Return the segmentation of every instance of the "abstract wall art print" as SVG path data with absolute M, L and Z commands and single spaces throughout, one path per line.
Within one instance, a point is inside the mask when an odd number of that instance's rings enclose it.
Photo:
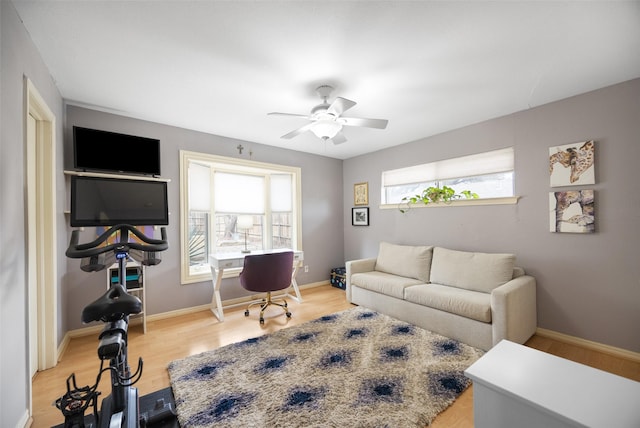
M 549 196 L 550 204 L 550 231 L 555 232 L 578 233 L 595 233 L 594 189 L 584 190 L 568 191 L 550 192 Z
M 576 185 L 588 185 L 595 184 L 595 174 L 594 170 L 595 156 L 595 142 L 591 140 L 572 144 L 550 147 L 549 150 L 549 163 L 550 183 L 551 187 L 556 187 Z

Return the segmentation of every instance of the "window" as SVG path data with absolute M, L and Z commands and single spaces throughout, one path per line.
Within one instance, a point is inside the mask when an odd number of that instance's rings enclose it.
M 382 204 L 400 204 L 403 198 L 419 194 L 426 188 L 432 186 L 440 187 L 447 186 L 452 188 L 458 193 L 467 190 L 478 194 L 481 199 L 494 198 L 506 198 L 514 196 L 514 160 L 513 147 L 498 150 L 398 169 L 382 172 Z
M 210 279 L 209 254 L 217 252 L 239 252 L 244 249 L 253 250 L 288 248 L 296 250 L 301 247 L 300 196 L 300 168 L 291 167 L 185 151 L 181 151 L 181 206 L 182 284 Z

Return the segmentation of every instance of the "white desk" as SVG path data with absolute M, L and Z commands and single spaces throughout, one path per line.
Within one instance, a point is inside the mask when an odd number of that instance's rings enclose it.
M 514 343 L 503 340 L 467 369 L 464 374 L 473 380 L 474 424 L 475 428 L 541 428 L 591 427 L 596 428 L 640 428 L 640 382 L 635 381 Z
M 213 294 L 211 308 L 212 313 L 222 322 L 224 321 L 223 307 L 220 295 L 220 287 L 225 269 L 242 268 L 244 264 L 244 257 L 248 255 L 257 255 L 277 252 L 292 251 L 287 249 L 278 249 L 274 250 L 259 250 L 248 253 L 234 252 L 236 253 L 220 253 L 210 254 L 209 258 L 209 262 L 212 274 L 213 290 Z M 294 261 L 291 285 L 295 293 L 295 297 L 287 293 L 285 294 L 301 304 L 302 299 L 296 279 L 297 272 L 303 260 L 303 251 L 294 251 Z

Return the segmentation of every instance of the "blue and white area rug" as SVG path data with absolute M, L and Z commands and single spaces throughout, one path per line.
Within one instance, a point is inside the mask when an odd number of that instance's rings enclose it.
M 469 386 L 470 381 L 462 373 L 482 355 L 483 351 L 361 307 L 357 307 L 296 326 L 172 362 L 168 366 L 180 427 L 425 427 Z

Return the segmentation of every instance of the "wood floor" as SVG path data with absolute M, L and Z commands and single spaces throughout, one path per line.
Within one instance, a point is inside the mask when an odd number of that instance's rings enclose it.
M 225 322 L 221 324 L 209 310 L 163 320 L 147 321 L 147 334 L 142 334 L 142 326 L 132 326 L 129 331 L 129 361 L 133 371 L 137 368 L 137 358 L 142 357 L 144 362 L 142 379 L 136 384 L 141 396 L 170 386 L 166 367 L 171 361 L 287 327 L 299 324 L 325 315 L 353 307 L 346 301 L 344 291 L 326 285 L 301 291 L 304 301 L 300 304 L 289 301 L 292 318 L 288 320 L 278 308 L 270 308 L 265 315 L 265 323 L 262 327 L 258 322 L 256 309 L 245 319 L 243 307 L 225 310 Z M 100 362 L 97 357 L 97 335 L 72 339 L 59 364 L 55 368 L 37 373 L 33 381 L 33 427 L 51 427 L 64 422 L 63 414 L 51 404 L 66 391 L 66 380 L 74 371 L 79 386 L 94 385 Z M 527 342 L 528 346 L 568 359 L 640 381 L 640 363 L 627 360 L 545 338 L 534 336 Z M 473 428 L 473 399 L 472 388 L 468 388 L 454 404 L 436 418 L 431 427 L 440 428 Z M 104 376 L 98 389 L 103 392 L 100 400 L 109 393 L 108 378 Z

